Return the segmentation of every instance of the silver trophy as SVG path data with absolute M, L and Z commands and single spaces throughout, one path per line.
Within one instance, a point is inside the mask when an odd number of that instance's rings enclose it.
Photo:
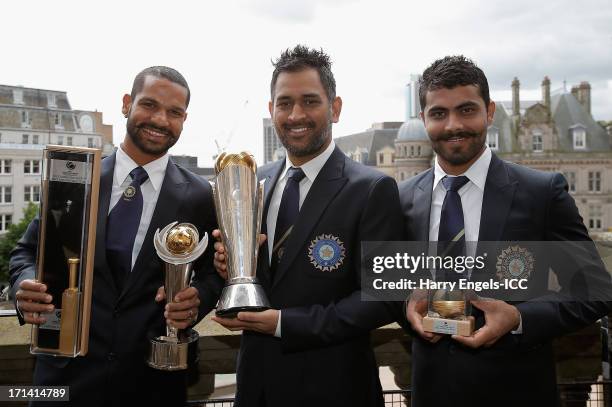
M 252 155 L 246 152 L 230 154 L 224 152 L 220 154 L 215 163 L 216 178 L 212 185 L 217 217 L 225 246 L 228 277 L 217 307 L 216 315 L 234 318 L 239 311 L 261 311 L 271 307 L 262 287 L 256 279 L 256 270 L 259 244 L 258 239 L 261 225 L 263 206 L 263 181 L 257 182 L 256 163 Z
M 203 239 L 199 241 L 199 235 L 196 227 L 191 224 L 174 222 L 161 229 L 156 231 L 154 238 L 154 244 L 157 254 L 165 263 L 165 289 L 167 301 L 172 301 L 178 292 L 189 285 L 192 273 L 193 264 L 204 252 L 208 243 L 208 236 L 205 232 Z M 198 334 L 194 329 L 180 330 L 174 327 L 166 326 L 166 336 L 160 336 L 151 340 L 151 344 L 148 365 L 156 369 L 169 371 L 186 369 L 190 345 L 193 344 L 197 347 Z

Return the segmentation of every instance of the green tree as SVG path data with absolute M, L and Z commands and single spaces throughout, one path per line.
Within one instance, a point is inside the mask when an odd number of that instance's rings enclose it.
M 24 218 L 19 222 L 10 226 L 6 234 L 0 238 L 0 283 L 4 282 L 8 282 L 9 258 L 10 253 L 26 230 L 30 222 L 38 213 L 38 205 L 30 202 L 24 210 Z

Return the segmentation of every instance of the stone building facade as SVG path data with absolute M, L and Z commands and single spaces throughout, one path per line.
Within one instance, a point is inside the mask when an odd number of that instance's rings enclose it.
M 66 145 L 100 148 L 104 156 L 110 154 L 114 149 L 112 141 L 112 126 L 103 123 L 102 112 L 71 109 L 66 92 L 12 86 L 0 85 L 0 234 L 4 233 L 10 224 L 17 222 L 22 218 L 23 210 L 29 202 L 39 203 L 40 197 L 40 183 L 42 167 L 42 151 L 47 144 Z
M 570 92 L 563 90 L 551 92 L 549 77 L 545 77 L 541 84 L 542 94 L 541 100 L 520 100 L 520 82 L 516 77 L 512 83 L 512 100 L 497 102 L 493 124 L 488 128 L 487 141 L 491 149 L 503 159 L 537 169 L 563 173 L 586 225 L 591 233 L 612 231 L 612 127 L 609 123 L 599 124 L 591 115 L 591 88 L 587 81 L 571 88 Z M 405 123 L 394 127 L 395 131 L 377 132 L 376 128 L 385 127 L 385 123 L 375 124 L 365 132 L 337 138 L 336 142 L 345 153 L 355 160 L 378 168 L 387 174 L 395 177 L 398 182 L 409 178 L 431 167 L 435 154 L 432 149 L 422 121 L 418 117 L 418 77 L 413 77 L 407 88 L 407 117 Z M 364 152 L 368 155 L 368 160 L 361 159 Z

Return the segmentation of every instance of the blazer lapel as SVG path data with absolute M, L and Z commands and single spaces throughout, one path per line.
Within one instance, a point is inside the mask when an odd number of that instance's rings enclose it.
M 343 174 L 345 159 L 344 155 L 337 146 L 321 170 L 310 189 L 307 196 L 302 205 L 297 221 L 285 246 L 285 251 L 277 269 L 274 281 L 272 287 L 276 286 L 292 263 L 299 252 L 302 248 L 310 233 L 329 204 L 343 187 L 348 180 Z
M 122 298 L 127 292 L 135 287 L 137 283 L 145 274 L 151 272 L 148 266 L 157 255 L 154 248 L 153 240 L 154 234 L 158 228 L 161 229 L 170 223 L 178 220 L 177 214 L 179 213 L 180 205 L 185 199 L 186 193 L 189 183 L 178 170 L 175 164 L 169 159 L 164 178 L 154 212 L 145 237 L 132 271 L 127 280 L 120 298 Z
M 265 180 L 264 187 L 264 200 L 261 227 L 261 233 L 268 235 L 267 230 L 267 215 L 272 195 L 280 175 L 284 167 L 285 160 L 279 160 L 272 164 L 265 172 L 258 174 L 260 180 Z M 269 258 L 268 243 L 266 240 L 258 252 L 258 258 L 257 277 L 263 286 L 269 288 L 271 284 L 270 279 L 270 267 Z
M 410 217 L 411 220 L 414 224 L 413 229 L 416 235 L 411 237 L 411 238 L 418 241 L 429 241 L 431 204 L 433 189 L 434 172 L 431 168 L 417 185 L 414 193 L 413 212 Z
M 513 198 L 517 183 L 516 181 L 512 182 L 509 177 L 504 162 L 493 153 L 487 177 L 483 199 L 479 232 L 479 241 L 498 241 L 504 229 Z
M 113 179 L 116 154 L 113 154 L 102 160 L 101 165 L 99 193 L 96 234 L 96 246 L 94 262 L 96 269 L 100 271 L 98 277 L 108 279 L 109 285 L 116 288 L 115 282 L 108 265 L 106 255 L 106 227 L 108 216 Z

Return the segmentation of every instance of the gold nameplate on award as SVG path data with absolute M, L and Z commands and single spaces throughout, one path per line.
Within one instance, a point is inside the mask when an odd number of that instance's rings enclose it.
M 87 354 L 88 344 L 96 233 L 101 157 L 101 150 L 91 148 L 48 145 L 43 152 L 43 162 L 40 213 L 39 220 L 39 240 L 36 265 L 36 279 L 48 286 L 47 292 L 53 297 L 54 312 L 41 314 L 47 321 L 40 325 L 33 325 L 30 351 L 34 354 L 46 354 L 70 357 Z

